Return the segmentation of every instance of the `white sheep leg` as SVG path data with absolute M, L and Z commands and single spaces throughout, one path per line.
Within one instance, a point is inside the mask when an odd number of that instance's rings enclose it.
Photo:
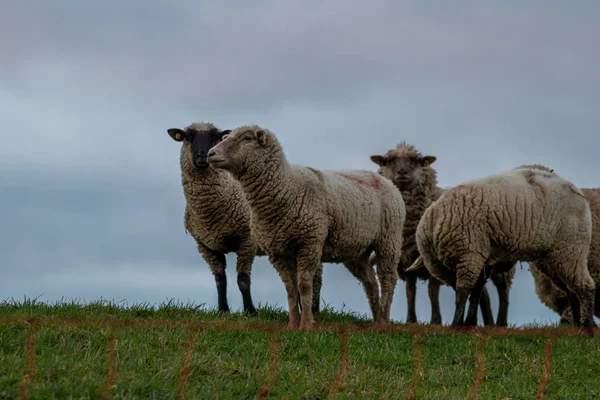
M 298 329 L 300 322 L 300 315 L 298 307 L 298 287 L 296 277 L 296 266 L 294 260 L 286 260 L 283 258 L 269 255 L 269 260 L 279 274 L 285 286 L 287 293 L 289 312 L 289 318 L 288 329 Z
M 298 251 L 297 262 L 297 275 L 298 289 L 302 306 L 300 329 L 311 329 L 314 323 L 312 310 L 313 300 L 313 282 L 315 274 L 321 265 L 321 252 L 317 246 L 303 247 Z
M 379 262 L 377 265 L 377 273 L 381 288 L 380 312 L 376 321 L 376 325 L 388 325 L 390 322 L 390 318 L 391 306 L 396 285 L 398 278 L 397 268 L 398 262 L 395 257 L 387 256 L 379 254 Z

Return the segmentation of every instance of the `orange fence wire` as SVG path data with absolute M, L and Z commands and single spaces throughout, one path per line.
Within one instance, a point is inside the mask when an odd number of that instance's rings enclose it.
M 192 374 L 192 360 L 193 354 L 197 344 L 199 329 L 190 328 L 187 333 L 186 341 L 185 341 L 182 353 L 182 364 L 180 378 L 177 389 L 177 399 L 186 399 L 185 390 L 188 382 Z
M 117 357 L 116 353 L 117 351 L 118 331 L 113 327 L 109 327 L 107 335 L 107 341 L 105 350 L 106 364 L 106 377 L 101 389 L 101 395 L 102 399 L 110 399 L 110 392 L 115 387 L 115 383 L 117 371 Z
M 485 348 L 488 338 L 487 336 L 481 336 L 478 341 L 477 346 L 477 360 L 476 375 L 472 385 L 469 394 L 469 398 L 475 400 L 479 398 L 477 392 L 480 386 L 483 381 L 485 374 L 486 367 Z
M 269 331 L 268 336 L 268 340 L 270 352 L 271 360 L 270 371 L 270 375 L 269 380 L 266 385 L 259 389 L 257 395 L 258 399 L 264 399 L 268 397 L 272 390 L 277 380 L 279 373 L 280 366 L 279 355 L 279 346 L 278 333 L 275 331 Z
M 106 350 L 106 376 L 101 388 L 101 397 L 109 400 L 111 391 L 115 386 L 117 370 L 117 349 L 119 328 L 153 329 L 157 328 L 186 329 L 188 333 L 182 351 L 182 365 L 177 390 L 179 399 L 184 399 L 186 386 L 192 374 L 192 357 L 195 350 L 199 331 L 205 329 L 239 331 L 267 331 L 271 362 L 268 382 L 256 392 L 256 396 L 261 399 L 268 397 L 276 383 L 280 369 L 278 332 L 286 329 L 285 325 L 278 323 L 269 323 L 217 321 L 186 321 L 166 319 L 160 319 L 91 317 L 25 316 L 19 315 L 0 315 L 0 324 L 7 325 L 27 326 L 29 330 L 25 348 L 25 365 L 24 374 L 19 386 L 19 398 L 28 399 L 27 389 L 35 373 L 35 347 L 40 327 L 67 326 L 108 327 Z M 383 328 L 365 324 L 351 326 L 338 324 L 322 324 L 314 326 L 314 331 L 337 333 L 340 339 L 339 371 L 329 394 L 329 398 L 335 398 L 343 386 L 350 367 L 349 354 L 349 340 L 352 333 L 375 332 L 413 334 L 413 357 L 415 361 L 414 377 L 406 397 L 414 400 L 416 391 L 424 376 L 424 364 L 420 340 L 422 334 L 457 334 L 456 330 L 450 327 L 435 325 L 393 325 Z M 493 327 L 479 327 L 460 331 L 473 335 L 478 335 L 476 375 L 469 392 L 469 398 L 477 399 L 477 391 L 485 377 L 486 366 L 485 347 L 489 336 L 546 336 L 547 340 L 544 350 L 544 368 L 537 390 L 537 399 L 544 399 L 544 391 L 550 380 L 552 347 L 556 337 L 580 335 L 579 329 L 572 327 L 550 328 L 528 328 L 524 329 Z M 600 333 L 600 329 L 596 328 L 594 334 Z
M 347 374 L 349 370 L 349 362 L 348 358 L 349 354 L 349 336 L 347 332 L 341 332 L 339 335 L 340 346 L 339 361 L 340 365 L 337 376 L 336 380 L 334 384 L 330 390 L 328 397 L 331 399 L 335 398 L 343 385 Z
M 23 377 L 19 385 L 19 399 L 29 399 L 27 392 L 28 387 L 31 380 L 35 373 L 35 348 L 40 328 L 40 324 L 36 323 L 32 323 L 29 327 L 29 333 L 26 341 L 25 354 L 25 368 Z
M 552 349 L 555 337 L 549 337 L 546 342 L 544 353 L 544 370 L 537 389 L 537 399 L 539 400 L 544 398 L 544 392 L 545 388 L 550 381 L 551 367 L 551 357 Z
M 415 363 L 415 370 L 413 379 L 410 386 L 409 391 L 407 395 L 407 399 L 412 400 L 415 398 L 415 394 L 417 389 L 423 378 L 424 374 L 424 362 L 421 349 L 420 338 L 420 334 L 416 333 L 413 336 L 413 356 Z

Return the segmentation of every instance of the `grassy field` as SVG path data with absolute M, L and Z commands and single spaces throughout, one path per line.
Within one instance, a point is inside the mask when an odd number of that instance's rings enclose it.
M 550 349 L 545 336 L 516 337 L 490 336 L 484 341 L 481 336 L 462 334 L 419 334 L 416 339 L 411 333 L 367 333 L 305 332 L 241 330 L 226 331 L 213 329 L 189 330 L 176 325 L 150 328 L 128 325 L 121 327 L 77 325 L 73 321 L 91 318 L 148 322 L 160 320 L 262 323 L 285 326 L 288 314 L 278 309 L 260 307 L 260 318 L 247 318 L 239 314 L 223 316 L 204 308 L 171 303 L 155 307 L 148 305 L 125 306 L 104 302 L 85 304 L 66 302 L 50 305 L 33 301 L 17 302 L 0 302 L 0 399 L 19 398 L 20 391 L 33 399 L 75 399 L 102 398 L 109 394 L 112 399 L 172 399 L 182 392 L 190 399 L 247 399 L 261 397 L 295 399 L 356 399 L 375 398 L 460 399 L 477 396 L 482 399 L 535 399 L 546 368 L 544 354 L 551 349 L 551 367 L 543 391 L 547 399 L 600 399 L 600 339 L 583 337 L 556 337 Z M 365 317 L 326 309 L 316 319 L 317 323 L 330 326 L 369 325 Z M 22 316 L 59 318 L 53 324 L 36 329 L 34 325 L 10 321 Z

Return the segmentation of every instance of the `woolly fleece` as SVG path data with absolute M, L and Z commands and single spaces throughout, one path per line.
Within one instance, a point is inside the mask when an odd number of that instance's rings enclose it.
M 371 160 L 379 166 L 378 173 L 392 181 L 401 192 L 406 208 L 406 218 L 403 234 L 404 241 L 401 261 L 398 267 L 399 278 L 406 281 L 407 313 L 406 323 L 417 323 L 415 300 L 416 294 L 416 278 L 428 280 L 428 293 L 431 305 L 431 324 L 442 324 L 439 302 L 439 290 L 441 282 L 432 276 L 426 268 L 422 268 L 411 271 L 406 271 L 419 257 L 415 236 L 418 224 L 426 208 L 439 198 L 445 190 L 438 186 L 437 171 L 431 166 L 436 160 L 436 156 L 425 156 L 417 150 L 415 146 L 403 141 L 383 155 L 377 155 L 371 156 Z M 514 269 L 505 274 L 493 274 L 492 280 L 498 291 L 500 307 L 498 313 L 498 324 L 507 325 L 508 297 Z M 480 303 L 485 326 L 494 324 L 488 292 L 484 286 Z
M 200 170 L 194 168 L 192 158 L 192 147 L 189 141 L 183 140 L 181 147 L 180 158 L 181 178 L 186 204 L 184 216 L 184 225 L 186 230 L 195 239 L 200 253 L 209 266 L 215 278 L 218 293 L 219 309 L 225 312 L 229 311 L 226 293 L 226 261 L 225 254 L 232 252 L 237 253 L 237 281 L 239 289 L 243 296 L 244 310 L 250 314 L 256 314 L 250 293 L 252 265 L 255 255 L 264 255 L 252 236 L 250 226 L 250 209 L 238 182 L 226 171 L 208 167 Z M 211 123 L 197 122 L 185 128 L 186 132 L 193 131 L 197 134 L 207 134 L 218 129 Z M 318 310 L 322 269 L 320 265 L 315 277 L 315 303 L 313 309 Z
M 489 276 L 492 271 L 507 272 L 518 261 L 538 261 L 541 270 L 551 278 L 557 285 L 567 287 L 577 295 L 572 299 L 575 321 L 586 327 L 594 326 L 593 311 L 595 285 L 588 271 L 587 260 L 592 230 L 590 209 L 581 191 L 570 182 L 543 166 L 520 166 L 510 171 L 468 182 L 448 190 L 426 210 L 417 229 L 417 245 L 425 265 L 432 275 L 455 288 L 456 292 L 456 309 L 452 325 L 463 325 L 466 299 L 471 296 L 470 314 L 477 311 L 472 309 L 485 283 L 485 276 Z
M 369 171 L 322 171 L 289 163 L 276 136 L 266 129 L 254 125 L 237 128 L 225 139 L 211 150 L 208 160 L 214 167 L 227 169 L 241 184 L 252 211 L 252 230 L 285 284 L 288 295 L 290 328 L 310 329 L 314 323 L 309 306 L 312 295 L 312 277 L 319 262 L 342 263 L 361 281 L 367 295 L 374 320 L 380 324 L 387 324 L 395 286 L 398 278 L 397 267 L 401 254 L 403 226 L 406 214 L 401 194 L 389 180 Z M 374 250 L 379 258 L 377 273 L 381 287 L 381 303 L 374 269 L 368 264 L 369 256 Z M 298 294 L 301 298 L 302 310 L 301 322 L 297 304 Z
M 600 305 L 598 299 L 600 296 L 600 188 L 585 188 L 581 190 L 589 204 L 592 216 L 592 236 L 588 258 L 588 269 L 590 274 L 596 285 L 595 315 L 600 318 Z M 561 316 L 561 322 L 572 321 L 572 312 L 566 292 L 553 284 L 551 280 L 542 273 L 538 267 L 536 262 L 530 262 L 530 270 L 534 279 L 536 293 L 542 302 L 544 304 Z

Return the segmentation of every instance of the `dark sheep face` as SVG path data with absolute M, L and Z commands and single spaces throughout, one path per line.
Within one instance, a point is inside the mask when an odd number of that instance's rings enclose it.
M 381 167 L 381 174 L 386 178 L 391 180 L 395 185 L 401 189 L 407 189 L 413 184 L 421 181 L 423 168 L 427 167 L 433 163 L 437 158 L 433 156 L 419 156 L 415 154 L 409 154 L 401 156 L 385 156 L 375 155 L 370 159 Z
M 176 141 L 183 142 L 183 149 L 186 153 L 195 169 L 199 171 L 208 167 L 209 165 L 207 159 L 208 153 L 212 147 L 213 147 L 221 141 L 224 135 L 228 134 L 230 130 L 219 131 L 217 128 L 212 128 L 205 130 L 197 130 L 193 128 L 187 128 L 184 130 L 174 128 L 168 130 L 169 135 Z

